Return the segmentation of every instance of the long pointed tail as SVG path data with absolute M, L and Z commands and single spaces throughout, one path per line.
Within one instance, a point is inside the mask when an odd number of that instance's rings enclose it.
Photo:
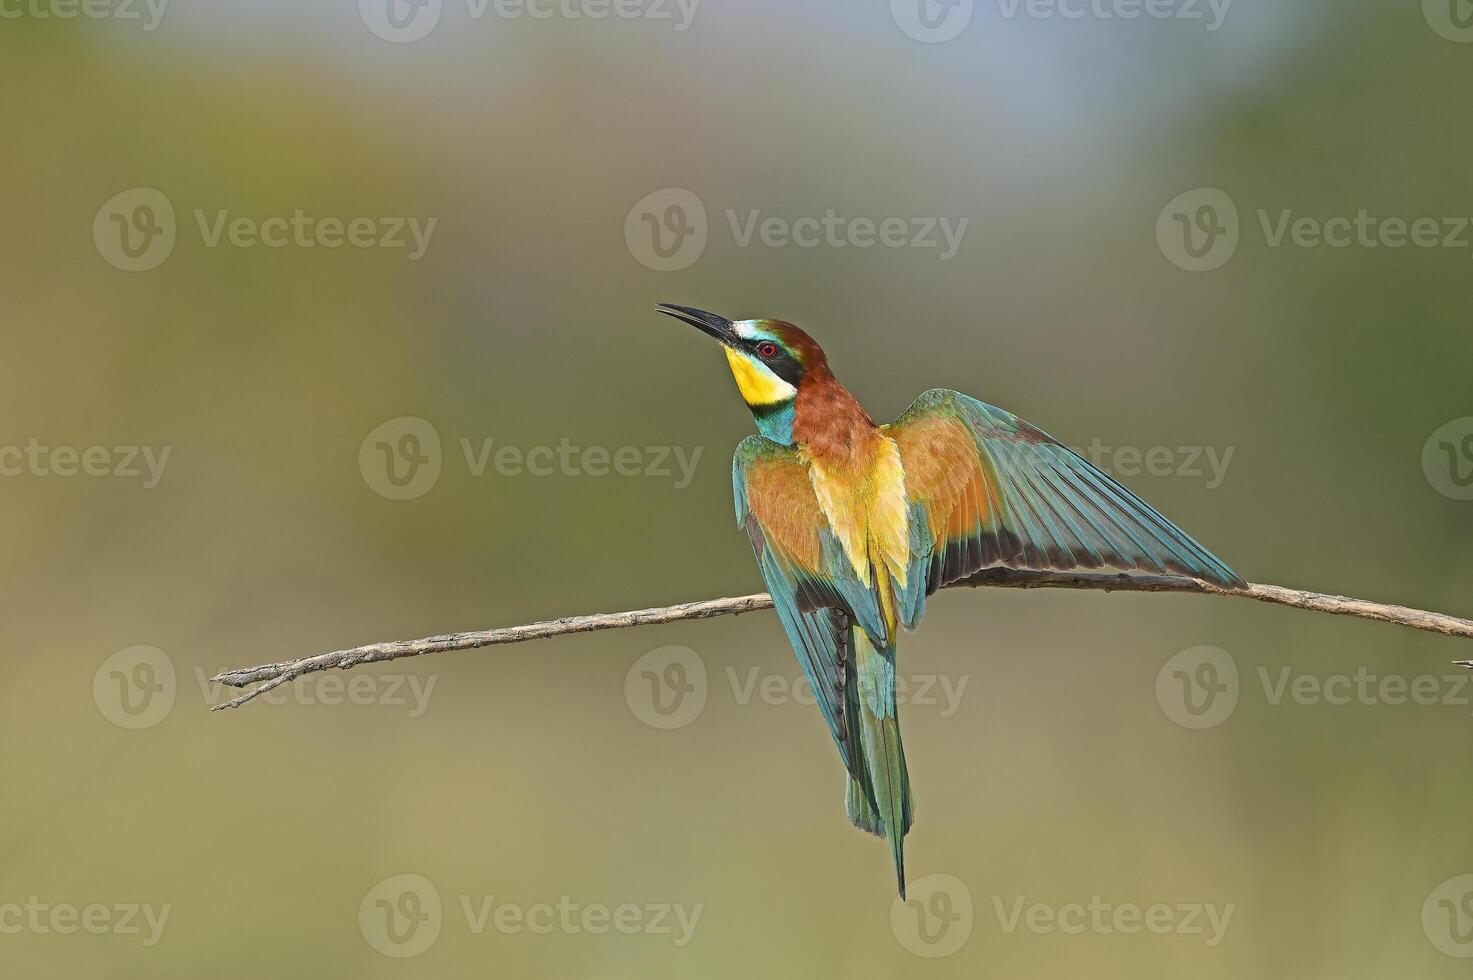
M 855 627 L 852 631 L 852 647 L 858 684 L 851 708 L 858 708 L 850 727 L 856 729 L 864 758 L 867 786 L 850 779 L 846 795 L 846 806 L 850 819 L 857 827 L 887 839 L 891 848 L 900 896 L 905 897 L 903 841 L 912 824 L 914 807 L 900 733 L 895 694 L 895 648 L 876 649 L 862 629 Z

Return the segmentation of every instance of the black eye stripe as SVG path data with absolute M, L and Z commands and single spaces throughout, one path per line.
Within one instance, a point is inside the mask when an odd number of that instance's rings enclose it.
M 760 340 L 747 343 L 746 348 L 754 355 L 770 370 L 779 377 L 790 384 L 797 385 L 803 377 L 804 370 L 800 362 L 788 351 L 773 341 Z M 762 348 L 768 345 L 774 346 L 776 350 L 773 354 L 764 356 Z

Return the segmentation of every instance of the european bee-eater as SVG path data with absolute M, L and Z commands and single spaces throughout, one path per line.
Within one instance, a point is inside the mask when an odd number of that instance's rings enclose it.
M 783 626 L 848 772 L 846 810 L 855 826 L 889 840 L 900 896 L 905 897 L 903 841 L 915 814 L 896 710 L 896 650 L 900 628 L 915 629 L 927 598 L 940 587 L 991 567 L 1043 570 L 1102 569 L 1186 576 L 1229 588 L 1244 584 L 1230 568 L 1130 491 L 1044 432 L 1011 414 L 953 390 L 925 391 L 895 423 L 878 426 L 831 372 L 821 346 L 794 324 L 774 319 L 734 320 L 687 307 L 661 303 L 660 311 L 694 326 L 719 342 L 760 435 L 743 440 L 735 454 L 733 477 L 737 522 L 747 533 Z

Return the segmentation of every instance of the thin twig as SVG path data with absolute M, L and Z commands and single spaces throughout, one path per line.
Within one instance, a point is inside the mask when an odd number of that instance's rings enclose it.
M 734 598 L 717 599 L 626 612 L 580 616 L 498 629 L 446 634 L 414 640 L 382 642 L 290 661 L 226 671 L 211 680 L 240 689 L 256 682 L 262 685 L 211 709 L 237 708 L 273 688 L 309 673 L 437 653 L 466 650 L 577 633 L 710 618 L 772 608 L 770 595 L 763 593 Z M 1240 597 L 1324 613 L 1382 621 L 1449 636 L 1473 639 L 1473 621 L 1422 610 L 1262 584 L 1250 584 L 1242 589 L 1227 589 L 1184 578 L 1101 573 L 1043 572 L 998 568 L 984 571 L 951 587 L 1054 588 L 1113 591 L 1191 593 Z M 1473 660 L 1458 664 L 1473 669 Z

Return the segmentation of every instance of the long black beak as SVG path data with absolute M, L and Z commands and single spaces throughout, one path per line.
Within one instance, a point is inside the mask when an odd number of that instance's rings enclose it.
M 724 344 L 731 345 L 737 339 L 733 329 L 733 321 L 718 315 L 688 307 L 671 304 L 662 303 L 657 305 L 658 311 L 693 326 Z

